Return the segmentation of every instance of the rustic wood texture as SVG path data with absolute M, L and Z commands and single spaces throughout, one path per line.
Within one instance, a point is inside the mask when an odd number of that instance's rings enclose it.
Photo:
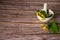
M 2 39 L 0 40 L 60 40 L 60 38 L 59 34 L 47 35 L 21 35 L 17 34 L 19 35 L 13 34 L 4 34 L 6 35 L 2 35 Z
M 44 2 L 48 3 L 48 8 L 53 10 L 55 14 L 53 20 L 54 18 L 59 25 L 60 23 L 60 0 L 0 0 L 0 40 L 60 40 L 60 33 L 54 34 L 52 34 L 47 31 L 43 31 L 40 25 L 41 23 L 37 18 L 35 14 L 35 11 L 39 9 L 42 9 L 43 7 L 43 3 L 46 3 Z

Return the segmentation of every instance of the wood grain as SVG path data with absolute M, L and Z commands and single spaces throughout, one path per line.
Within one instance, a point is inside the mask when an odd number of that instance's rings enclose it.
M 48 8 L 53 10 L 55 14 L 53 20 L 54 18 L 59 25 L 60 25 L 60 0 L 0 0 L 0 40 L 60 40 L 60 32 L 56 34 L 52 34 L 47 31 L 43 31 L 40 25 L 41 23 L 37 18 L 35 14 L 36 10 L 44 8 L 43 7 L 43 3 L 48 3 Z
M 3 4 L 5 5 L 1 4 L 0 6 L 0 10 L 1 9 L 4 10 L 2 9 L 6 10 L 10 10 L 8 9 L 12 10 L 10 9 L 15 10 L 24 10 L 35 11 L 39 9 L 43 8 L 43 4 L 39 3 L 39 4 L 29 2 L 32 4 L 27 3 L 27 4 L 22 3 L 21 5 L 16 4 L 12 3 L 14 4 L 5 4 L 7 5 Z M 53 10 L 60 10 L 60 5 L 56 5 L 60 3 L 55 3 L 53 4 L 48 4 L 48 8 Z M 53 8 L 54 9 L 52 9 L 52 8 Z
M 1 39 L 4 40 L 60 40 L 60 34 L 55 34 L 51 35 L 53 34 L 47 35 L 24 35 L 12 34 L 14 35 L 10 34 L 11 35 L 6 34 L 4 35 L 2 35 Z
M 32 24 L 37 23 L 41 23 L 37 18 L 35 14 L 35 11 L 29 11 L 17 10 L 0 10 L 0 23 L 2 21 L 3 22 L 7 21 L 5 22 L 9 21 L 7 22 L 19 22 L 19 23 L 23 22 L 26 23 L 24 22 L 29 23 L 34 23 Z M 58 23 L 60 23 L 59 20 L 60 22 L 60 18 L 59 11 L 56 13 L 55 14 L 54 18 L 57 22 Z M 56 20 L 56 19 L 57 19 L 58 20 Z
M 47 31 L 45 32 L 43 31 L 40 25 L 41 24 L 28 24 L 24 23 L 26 24 L 22 23 L 18 23 L 8 22 L 3 23 L 5 22 L 0 22 L 0 31 L 4 33 L 5 34 L 9 34 L 7 33 L 12 34 L 38 34 L 45 33 L 49 33 Z
M 19 0 L 17 1 L 17 0 L 12 1 L 10 0 L 9 2 L 8 0 L 5 1 L 3 1 L 4 0 L 0 1 L 0 9 L 20 9 L 23 10 L 24 9 L 24 10 L 35 10 L 35 11 L 42 8 L 44 2 L 41 2 L 41 0 L 40 0 L 40 2 L 34 2 L 32 1 L 32 2 L 27 2 L 27 1 L 25 2 L 25 1 L 21 2 Z M 51 9 L 53 8 L 53 10 L 59 10 L 60 7 L 60 5 L 59 5 L 60 3 L 54 0 L 54 1 L 51 2 L 47 2 L 48 3 L 48 6 Z M 36 0 L 35 1 L 36 1 Z M 46 0 L 45 1 L 46 1 Z M 54 1 L 55 1 L 55 2 Z M 53 2 L 54 2 L 54 3 Z
M 20 0 L 0 0 L 1 1 L 6 1 L 15 2 L 19 2 L 17 1 L 22 2 L 41 2 L 39 1 L 44 2 L 60 2 L 60 0 L 22 0 L 24 1 Z

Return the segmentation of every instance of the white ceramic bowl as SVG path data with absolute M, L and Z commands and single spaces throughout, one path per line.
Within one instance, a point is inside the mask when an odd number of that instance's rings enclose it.
M 46 23 L 52 19 L 54 15 L 54 11 L 53 13 L 53 11 L 49 9 L 49 13 L 52 14 L 53 14 L 51 17 L 47 18 L 43 19 L 45 20 L 40 20 L 41 17 L 39 16 L 36 17 L 41 21 L 39 22 L 45 22 Z

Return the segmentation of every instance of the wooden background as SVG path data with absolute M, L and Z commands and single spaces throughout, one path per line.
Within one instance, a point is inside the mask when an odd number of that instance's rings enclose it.
M 43 8 L 43 3 L 48 3 L 48 8 L 53 10 L 55 13 L 54 19 L 55 19 L 58 24 L 60 24 L 60 0 L 0 0 L 0 40 L 60 40 L 60 34 L 59 33 L 55 34 L 51 34 L 47 32 L 49 31 L 44 32 L 46 31 L 42 31 L 41 26 L 40 28 L 41 21 L 40 23 L 36 16 L 35 13 L 36 10 Z

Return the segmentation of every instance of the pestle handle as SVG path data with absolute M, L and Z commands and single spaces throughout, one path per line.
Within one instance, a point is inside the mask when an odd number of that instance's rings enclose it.
M 47 11 L 47 3 L 44 3 L 44 8 L 43 8 L 46 13 Z

